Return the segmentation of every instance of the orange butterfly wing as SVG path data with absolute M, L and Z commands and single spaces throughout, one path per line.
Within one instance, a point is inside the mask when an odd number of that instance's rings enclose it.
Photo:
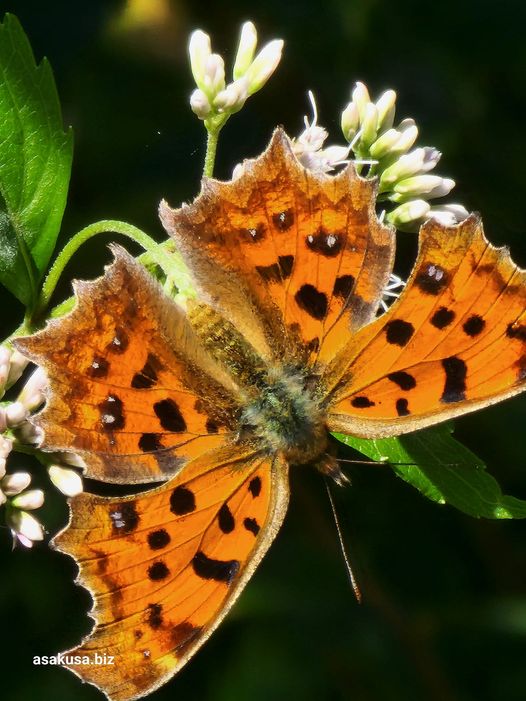
M 374 318 L 391 271 L 394 255 L 394 231 L 378 222 L 374 209 L 374 184 L 357 176 L 351 166 L 337 176 L 314 173 L 303 168 L 294 156 L 287 135 L 277 129 L 266 152 L 256 160 L 244 162 L 242 175 L 231 182 L 204 180 L 202 192 L 192 204 L 172 211 L 165 202 L 161 204 L 161 219 L 192 271 L 201 296 L 241 330 L 266 360 L 279 360 L 285 353 L 292 354 L 297 346 L 310 352 L 311 362 L 330 358 L 350 340 L 354 330 Z
M 526 273 L 513 264 L 506 249 L 496 249 L 485 239 L 480 221 L 475 215 L 458 226 L 447 228 L 430 220 L 421 230 L 419 255 L 411 276 L 399 300 L 377 321 L 362 329 L 333 362 L 323 378 L 330 402 L 328 424 L 330 429 L 368 438 L 402 434 L 471 411 L 513 395 L 526 389 Z
M 173 474 L 188 460 L 223 443 L 225 433 L 231 429 L 231 407 L 235 405 L 236 387 L 225 373 L 200 347 L 183 311 L 166 296 L 143 267 L 121 249 L 117 248 L 115 262 L 101 279 L 93 283 L 77 283 L 78 304 L 74 311 L 66 317 L 49 323 L 45 329 L 32 337 L 17 341 L 19 349 L 36 362 L 45 367 L 53 390 L 44 413 L 34 421 L 44 429 L 48 449 L 72 451 L 86 456 L 88 476 L 107 481 L 129 483 L 162 480 Z
M 271 543 L 283 520 L 288 500 L 287 466 L 280 460 L 241 452 L 238 446 L 231 446 L 195 459 L 176 477 L 163 486 L 140 495 L 121 499 L 100 497 L 84 494 L 76 499 L 70 525 L 55 541 L 59 549 L 75 557 L 80 567 L 79 581 L 93 593 L 96 627 L 81 646 L 68 652 L 68 666 L 83 679 L 97 686 L 114 701 L 129 701 L 151 692 L 175 674 L 206 640 L 227 613 Z M 94 664 L 97 656 L 106 661 L 113 655 L 114 664 Z M 76 664 L 71 656 L 80 656 L 88 664 Z

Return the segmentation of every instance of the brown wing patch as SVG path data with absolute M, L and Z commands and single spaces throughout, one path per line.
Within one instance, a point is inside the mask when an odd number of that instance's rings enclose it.
M 172 235 L 191 269 L 202 294 L 242 331 L 252 341 L 263 358 L 275 358 L 295 347 L 294 341 L 309 349 L 311 359 L 328 360 L 350 339 L 352 331 L 373 318 L 391 270 L 394 249 L 393 232 L 379 223 L 374 212 L 374 185 L 358 177 L 351 165 L 338 176 L 319 175 L 303 168 L 292 153 L 289 141 L 282 131 L 277 130 L 267 150 L 260 158 L 245 163 L 242 176 L 230 182 L 204 181 L 202 193 L 193 204 L 174 211 L 162 202 L 161 215 L 165 228 Z M 235 289 L 230 282 L 233 274 L 236 281 Z
M 485 239 L 480 221 L 474 215 L 459 226 L 448 229 L 430 221 L 421 232 L 419 257 L 407 286 L 397 303 L 377 321 L 361 331 L 335 361 L 325 377 L 331 399 L 330 410 L 330 428 L 369 437 L 407 432 L 483 406 L 523 390 L 526 385 L 526 273 L 513 264 L 506 249 L 496 249 Z
M 220 444 L 231 427 L 236 388 L 223 370 L 205 354 L 180 308 L 167 298 L 142 267 L 120 249 L 116 249 L 116 260 L 104 277 L 93 283 L 76 283 L 78 302 L 75 310 L 68 316 L 52 322 L 41 332 L 32 337 L 18 340 L 17 348 L 45 367 L 52 389 L 46 408 L 35 420 L 45 431 L 46 449 L 75 451 L 88 457 L 88 476 L 111 481 L 131 483 L 166 477 L 172 474 L 186 461 Z
M 182 474 L 156 490 L 121 500 L 82 495 L 74 501 L 71 525 L 55 541 L 60 550 L 74 556 L 80 566 L 80 581 L 94 595 L 96 628 L 82 645 L 68 654 L 90 657 L 113 655 L 116 661 L 114 666 L 68 665 L 85 680 L 99 686 L 112 700 L 127 700 L 148 694 L 175 674 L 217 626 L 233 603 L 270 544 L 284 516 L 288 495 L 286 466 L 281 462 L 256 455 L 234 446 L 203 456 L 188 464 Z

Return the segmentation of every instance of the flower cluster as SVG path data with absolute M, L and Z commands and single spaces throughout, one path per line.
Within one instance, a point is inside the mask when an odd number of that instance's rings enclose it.
M 30 472 L 22 471 L 6 473 L 8 458 L 13 451 L 30 452 L 41 444 L 43 436 L 41 430 L 29 421 L 30 414 L 42 407 L 47 379 L 43 368 L 36 368 L 25 383 L 15 401 L 3 402 L 0 408 L 0 506 L 4 506 L 6 522 L 12 533 L 14 541 L 30 548 L 34 541 L 41 541 L 44 536 L 44 529 L 36 517 L 29 512 L 40 508 L 44 502 L 44 491 L 40 489 L 28 489 L 32 479 Z M 82 480 L 78 472 L 68 465 L 82 467 L 82 463 L 76 455 L 68 454 L 46 455 L 38 452 L 37 456 L 46 466 L 48 475 L 53 484 L 67 496 L 72 496 L 82 491 Z M 0 397 L 20 379 L 29 361 L 21 353 L 0 346 Z
M 433 206 L 428 201 L 449 195 L 455 184 L 454 180 L 429 173 L 439 162 L 442 153 L 432 147 L 413 148 L 418 135 L 418 129 L 413 119 L 404 119 L 395 128 L 396 94 L 393 90 L 385 91 L 375 103 L 371 101 L 368 90 L 363 83 L 358 82 L 352 93 L 352 99 L 343 111 L 341 117 L 342 131 L 355 157 L 358 171 L 367 165 L 367 176 L 377 176 L 379 180 L 378 202 L 390 202 L 398 206 L 385 214 L 385 219 L 401 231 L 415 231 L 426 219 L 433 218 L 449 226 L 468 217 L 468 212 L 462 205 L 452 204 Z
M 224 59 L 218 54 L 212 53 L 210 37 L 201 30 L 194 31 L 190 39 L 189 48 L 190 61 L 192 73 L 197 86 L 190 98 L 190 105 L 195 114 L 204 121 L 208 128 L 219 128 L 230 115 L 240 110 L 249 96 L 261 89 L 275 70 L 280 60 L 283 46 L 283 40 L 272 40 L 256 56 L 257 32 L 252 22 L 246 22 L 242 28 L 233 70 L 233 81 L 226 84 Z

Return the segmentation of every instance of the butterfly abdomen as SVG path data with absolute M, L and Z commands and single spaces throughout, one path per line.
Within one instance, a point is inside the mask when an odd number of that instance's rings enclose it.
M 251 435 L 260 442 L 269 454 L 281 454 L 292 464 L 301 464 L 313 462 L 324 452 L 327 445 L 327 433 L 323 411 L 315 391 L 303 370 L 289 367 L 271 368 L 267 375 L 267 381 L 256 398 L 243 409 L 240 420 L 242 433 Z

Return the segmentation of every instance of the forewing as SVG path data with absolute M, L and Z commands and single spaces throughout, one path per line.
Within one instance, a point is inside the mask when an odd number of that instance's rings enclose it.
M 204 180 L 202 192 L 193 204 L 174 211 L 165 203 L 161 203 L 161 218 L 192 271 L 202 297 L 233 323 L 266 359 L 278 359 L 295 348 L 307 349 L 308 362 L 326 361 L 350 340 L 353 330 L 374 318 L 392 267 L 394 243 L 392 230 L 380 224 L 374 210 L 374 184 L 358 177 L 352 165 L 339 175 L 331 176 L 310 171 L 301 166 L 292 152 L 288 137 L 277 129 L 268 148 L 262 156 L 243 165 L 241 174 L 230 182 Z
M 51 389 L 45 409 L 34 421 L 45 431 L 45 449 L 73 451 L 86 458 L 88 476 L 108 481 L 132 483 L 167 478 L 188 460 L 222 443 L 225 433 L 231 430 L 236 390 L 230 378 L 202 349 L 182 310 L 168 298 L 143 267 L 121 249 L 117 248 L 115 261 L 101 278 L 93 283 L 76 283 L 77 305 L 73 312 L 65 317 L 51 321 L 43 331 L 16 342 L 18 348 L 47 371 Z

